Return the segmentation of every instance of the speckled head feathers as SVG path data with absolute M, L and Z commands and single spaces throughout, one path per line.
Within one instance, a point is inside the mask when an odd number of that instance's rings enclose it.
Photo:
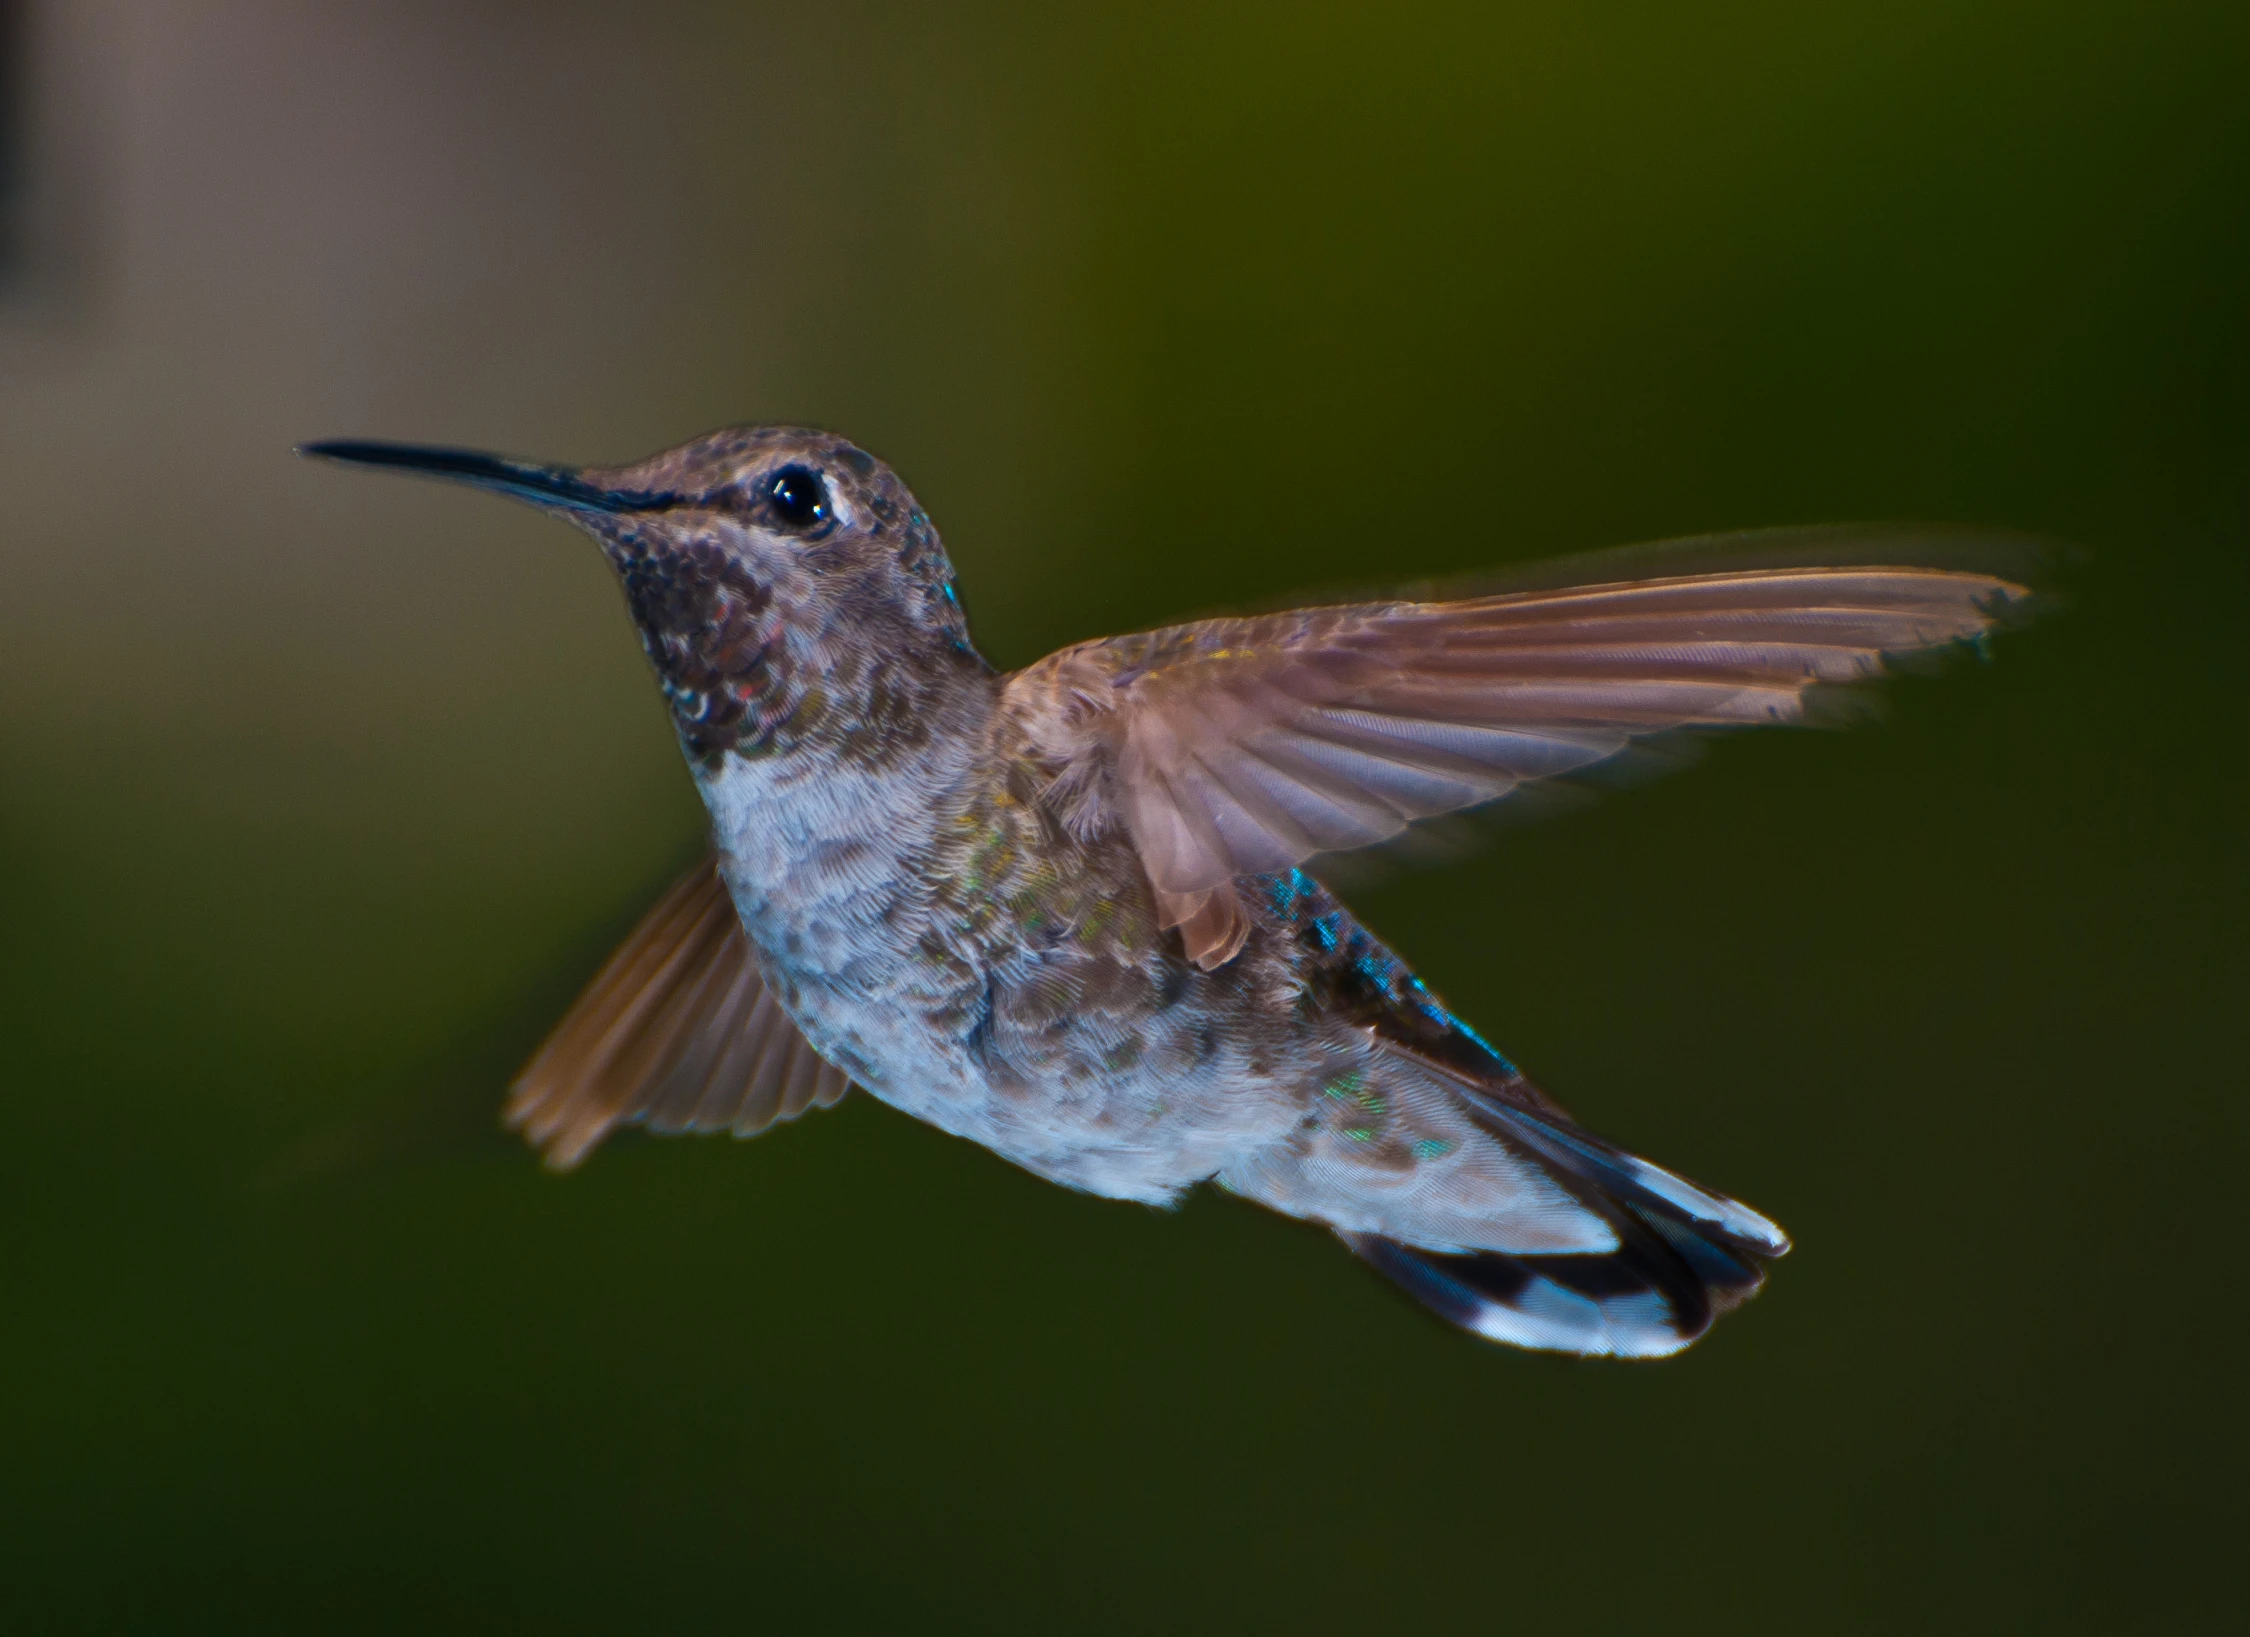
M 905 484 L 885 464 L 836 434 L 800 427 L 736 427 L 716 431 L 630 466 L 566 468 L 461 450 L 365 442 L 308 444 L 305 454 L 462 481 L 556 512 L 597 538 L 615 571 L 692 761 L 711 766 L 727 751 L 763 754 L 826 731 L 866 737 L 869 723 L 897 722 L 900 697 L 917 691 L 915 673 L 983 665 L 971 649 L 951 567 L 937 532 Z

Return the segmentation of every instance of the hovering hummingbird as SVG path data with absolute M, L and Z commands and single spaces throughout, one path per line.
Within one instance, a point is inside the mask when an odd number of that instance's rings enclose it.
M 304 454 L 449 478 L 532 503 L 591 534 L 615 571 L 711 820 L 712 855 L 655 905 L 514 1085 L 506 1116 L 562 1170 L 619 1126 L 750 1135 L 862 1087 L 891 1105 L 1072 1189 L 1162 1205 L 1203 1181 L 1320 1225 L 1446 1319 L 1499 1342 L 1586 1354 L 1668 1356 L 1757 1290 L 1788 1238 L 1760 1213 L 1594 1137 L 1444 1004 L 1303 866 L 1601 761 L 1662 730 L 1799 720 L 1812 686 L 1874 676 L 1887 656 L 1977 640 L 2027 593 L 1990 574 L 1842 559 L 1563 583 L 1463 600 L 1371 602 L 1196 623 L 1074 645 L 1006 675 L 975 650 L 937 530 L 891 469 L 839 436 L 785 427 L 724 429 L 629 467 L 573 469 L 449 449 L 354 441 L 309 444 Z

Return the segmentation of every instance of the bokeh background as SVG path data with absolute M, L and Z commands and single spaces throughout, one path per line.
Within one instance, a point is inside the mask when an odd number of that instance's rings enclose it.
M 2250 460 L 2250 11 L 2235 3 L 821 5 L 10 3 L 0 7 L 0 108 L 0 1605 L 11 1629 L 1484 1630 L 2209 1630 L 2239 1615 L 2243 1479 L 2243 669 Z M 471 494 L 306 466 L 291 444 L 343 433 L 460 442 L 566 460 L 624 461 L 727 421 L 832 424 L 898 465 L 947 531 L 987 651 L 1013 665 L 1064 641 L 1317 585 L 1460 572 L 1623 541 L 1770 523 L 1918 517 L 2037 530 L 2083 546 L 2063 612 L 1941 678 L 1902 681 L 1880 726 L 1729 740 L 1693 771 L 1355 896 L 1447 995 L 1597 1128 L 1770 1210 L 1800 1241 L 1764 1296 L 1685 1357 L 1653 1368 L 1527 1357 L 1447 1332 L 1316 1232 L 1214 1197 L 1169 1215 L 1067 1195 L 862 1098 L 750 1144 L 625 1138 L 558 1180 L 495 1128 L 504 1081 L 698 836 L 699 813 L 605 569 L 569 530 Z

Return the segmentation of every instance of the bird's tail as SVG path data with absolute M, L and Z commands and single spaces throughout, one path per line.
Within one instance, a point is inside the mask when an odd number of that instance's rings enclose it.
M 1516 1255 L 1490 1251 L 1444 1254 L 1367 1233 L 1341 1233 L 1350 1248 L 1448 1321 L 1500 1342 L 1528 1348 L 1636 1358 L 1669 1356 L 1694 1342 L 1717 1316 L 1751 1297 L 1763 1283 L 1765 1263 L 1790 1249 L 1786 1235 L 1760 1214 L 1594 1138 L 1560 1117 L 1538 1114 L 1493 1097 L 1472 1097 L 1479 1123 L 1517 1153 L 1531 1157 L 1613 1227 L 1618 1243 L 1613 1251 L 1566 1255 Z

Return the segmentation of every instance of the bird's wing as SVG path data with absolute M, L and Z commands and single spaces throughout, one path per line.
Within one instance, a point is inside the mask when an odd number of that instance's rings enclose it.
M 2026 590 L 1994 575 L 1923 567 L 1771 567 L 1529 591 L 1457 601 L 1367 603 L 1185 625 L 1066 648 L 1009 679 L 1007 704 L 1039 751 L 1060 769 L 1050 793 L 1064 819 L 1082 834 L 1121 822 L 1175 925 L 1210 916 L 1212 896 L 1235 876 L 1285 870 L 1315 855 L 1380 842 L 1416 820 L 1501 798 L 1525 782 L 1578 770 L 1612 756 L 1638 737 L 1676 728 L 1791 721 L 1802 716 L 1808 687 L 1870 677 L 1888 656 L 1976 638 Z
M 660 1133 L 727 1131 L 745 1138 L 812 1108 L 831 1106 L 850 1089 L 847 1076 L 821 1059 L 761 983 L 730 898 L 708 858 L 674 885 L 647 914 L 564 1017 L 513 1086 L 505 1114 L 557 1171 L 574 1167 L 617 1126 L 635 1123 Z

